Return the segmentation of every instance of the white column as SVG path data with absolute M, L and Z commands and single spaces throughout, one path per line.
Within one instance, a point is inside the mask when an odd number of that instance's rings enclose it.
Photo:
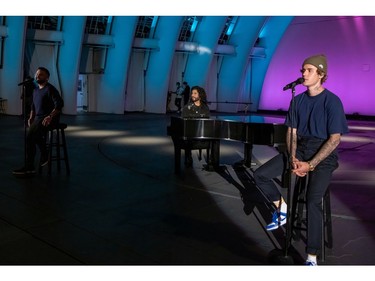
M 22 86 L 18 86 L 18 83 L 23 80 L 23 70 L 24 50 L 26 34 L 26 17 L 16 16 L 7 16 L 7 20 L 8 36 L 4 39 L 3 67 L 0 71 L 0 97 L 7 100 L 7 106 L 6 113 L 12 115 L 18 115 L 22 113 L 22 100 L 20 99 L 22 92 Z
M 232 56 L 231 55 L 223 57 L 223 60 L 218 79 L 218 97 L 217 95 L 218 102 L 237 102 L 240 91 L 240 87 L 243 75 L 245 71 L 249 56 L 266 18 L 267 17 L 249 16 L 241 16 L 238 20 L 237 24 L 230 38 L 230 44 L 236 46 L 236 55 Z M 237 104 L 225 103 L 220 103 L 217 105 L 218 111 L 227 112 L 237 112 L 238 106 Z
M 195 53 L 190 53 L 188 58 L 184 80 L 188 82 L 190 86 L 198 85 L 204 87 L 205 87 L 207 80 L 212 59 L 213 59 L 217 44 L 226 22 L 227 18 L 226 16 L 205 16 L 199 24 L 198 23 L 197 29 L 194 35 L 194 40 L 192 40 L 198 44 L 198 51 Z
M 116 16 L 113 20 L 112 30 L 111 34 L 113 37 L 114 46 L 108 49 L 107 59 L 104 74 L 99 75 L 97 83 L 96 96 L 96 107 L 98 112 L 121 114 L 124 114 L 126 79 L 128 72 L 128 66 L 130 58 L 135 29 L 137 20 L 137 16 Z M 89 93 L 90 99 L 94 99 L 91 95 L 93 91 Z
M 165 113 L 166 109 L 166 103 L 169 79 L 176 43 L 178 38 L 183 17 L 169 16 L 164 16 L 159 18 L 155 34 L 155 38 L 159 38 L 159 51 L 150 52 L 150 58 L 146 72 L 145 83 L 145 111 L 155 113 Z
M 64 104 L 63 113 L 73 115 L 77 114 L 77 92 L 79 69 L 81 52 L 85 26 L 86 18 L 82 16 L 65 16 L 63 20 L 63 27 L 62 27 L 64 42 L 59 48 L 58 65 L 58 69 L 60 81 L 61 93 L 64 100 Z

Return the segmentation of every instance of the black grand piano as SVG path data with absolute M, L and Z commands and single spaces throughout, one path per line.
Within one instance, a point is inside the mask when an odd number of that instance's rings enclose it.
M 238 141 L 244 143 L 244 155 L 243 164 L 249 168 L 251 164 L 252 148 L 254 144 L 261 145 L 266 145 L 275 147 L 279 149 L 285 149 L 286 135 L 287 128 L 283 123 L 285 119 L 273 117 L 267 117 L 255 115 L 248 116 L 215 116 L 208 119 L 192 118 L 184 118 L 172 116 L 170 125 L 167 129 L 168 135 L 172 137 L 175 150 L 175 173 L 179 173 L 180 169 L 181 155 L 181 150 L 184 149 L 184 144 L 189 140 L 206 140 L 209 145 L 210 156 L 208 157 L 207 170 L 214 170 L 220 166 L 220 140 L 229 140 Z

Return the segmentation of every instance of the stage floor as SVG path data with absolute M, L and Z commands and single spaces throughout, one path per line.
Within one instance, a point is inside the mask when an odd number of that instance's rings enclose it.
M 24 141 L 23 120 L 17 116 L 0 115 L 0 146 L 1 150 L 0 173 L 0 265 L 272 265 L 271 255 L 284 247 L 284 228 L 268 233 L 263 229 L 271 217 L 271 208 L 252 183 L 252 172 L 276 153 L 272 147 L 254 145 L 252 168 L 247 168 L 236 164 L 243 158 L 243 144 L 233 141 L 221 141 L 221 172 L 209 172 L 204 170 L 205 159 L 198 161 L 197 150 L 193 154 L 193 168 L 183 168 L 180 175 L 174 175 L 174 147 L 166 129 L 172 115 L 131 113 L 120 115 L 83 113 L 76 116 L 62 116 L 62 121 L 68 124 L 66 132 L 71 171 L 70 176 L 66 175 L 64 165 L 58 174 L 54 164 L 51 177 L 45 171 L 30 178 L 15 178 L 11 171 L 23 165 Z M 331 197 L 333 228 L 333 248 L 327 250 L 326 259 L 321 265 L 375 265 L 375 123 L 371 121 L 349 121 L 350 133 L 343 137 L 340 147 L 340 166 L 334 174 L 331 186 Z M 303 241 L 293 242 L 291 253 L 294 265 L 302 264 L 305 255 Z

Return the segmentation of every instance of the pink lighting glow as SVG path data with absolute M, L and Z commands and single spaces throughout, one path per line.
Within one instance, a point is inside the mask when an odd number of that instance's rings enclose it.
M 306 57 L 316 54 L 323 53 L 328 57 L 328 79 L 324 86 L 341 98 L 346 113 L 375 116 L 375 88 L 373 84 L 375 77 L 374 73 L 375 67 L 375 33 L 371 31 L 375 30 L 375 17 L 309 17 L 296 17 L 286 31 L 271 61 L 264 83 L 258 109 L 265 110 L 287 110 L 291 97 L 291 90 L 283 92 L 283 87 L 300 76 L 301 64 Z M 300 93 L 306 89 L 302 86 L 296 86 L 296 94 Z

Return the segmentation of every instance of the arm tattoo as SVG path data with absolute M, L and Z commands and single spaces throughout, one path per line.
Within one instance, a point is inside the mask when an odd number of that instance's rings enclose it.
M 290 157 L 295 157 L 297 144 L 297 136 L 296 129 L 291 129 L 293 128 L 288 127 L 286 139 L 287 145 L 287 149 L 289 153 Z M 291 134 L 291 130 L 293 133 L 292 133 L 293 135 L 292 137 L 293 141 L 291 146 L 290 144 Z
M 329 138 L 323 145 L 313 158 L 310 161 L 311 164 L 315 167 L 322 161 L 331 154 L 338 145 L 339 145 L 341 136 L 340 134 L 332 134 Z

